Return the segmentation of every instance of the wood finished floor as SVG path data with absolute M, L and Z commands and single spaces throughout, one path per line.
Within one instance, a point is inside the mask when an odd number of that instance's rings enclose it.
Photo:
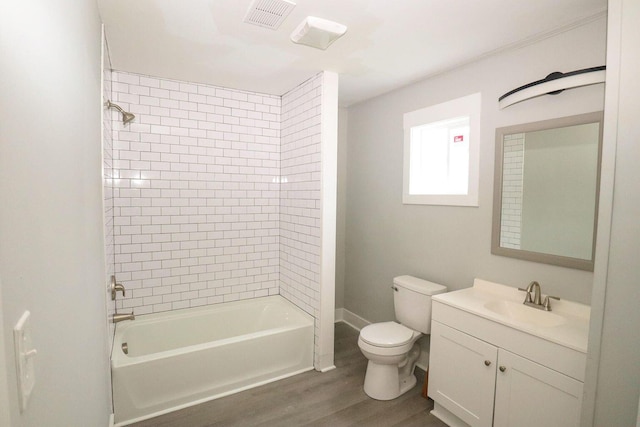
M 362 389 L 367 360 L 361 353 L 357 345 L 358 331 L 343 323 L 337 323 L 335 330 L 335 369 L 326 373 L 312 371 L 222 398 L 134 424 L 135 427 L 196 427 L 219 426 L 377 426 L 412 426 L 445 427 L 447 426 L 429 413 L 434 403 L 421 397 L 422 378 L 418 377 L 418 383 L 411 391 L 391 401 L 377 401 L 368 397 Z

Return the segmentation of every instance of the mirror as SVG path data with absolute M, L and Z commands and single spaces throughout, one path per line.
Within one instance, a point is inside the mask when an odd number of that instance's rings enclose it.
M 603 113 L 598 112 L 501 128 L 496 129 L 496 151 L 492 245 L 493 254 L 579 269 L 593 272 L 597 216 Z

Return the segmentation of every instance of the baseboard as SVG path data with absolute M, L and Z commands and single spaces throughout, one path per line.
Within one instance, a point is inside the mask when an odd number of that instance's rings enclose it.
M 371 323 L 367 320 L 355 314 L 344 308 L 336 309 L 336 322 L 340 321 L 347 324 L 355 329 L 360 330 Z
M 114 414 L 112 413 L 111 415 L 110 413 L 108 425 L 109 427 L 113 427 L 114 425 Z

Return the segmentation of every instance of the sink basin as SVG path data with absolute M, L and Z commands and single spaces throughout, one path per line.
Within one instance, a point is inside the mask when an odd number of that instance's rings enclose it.
M 523 304 L 505 300 L 494 300 L 486 303 L 485 308 L 497 314 L 516 322 L 525 323 L 533 326 L 546 327 L 553 327 L 561 325 L 566 322 L 565 318 L 552 312 L 545 311 L 526 306 Z

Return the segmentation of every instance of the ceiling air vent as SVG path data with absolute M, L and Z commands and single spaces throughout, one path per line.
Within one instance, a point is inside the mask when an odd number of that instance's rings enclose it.
M 244 20 L 244 22 L 271 29 L 276 30 L 281 24 L 295 6 L 294 2 L 287 0 L 254 0 L 246 14 Z

